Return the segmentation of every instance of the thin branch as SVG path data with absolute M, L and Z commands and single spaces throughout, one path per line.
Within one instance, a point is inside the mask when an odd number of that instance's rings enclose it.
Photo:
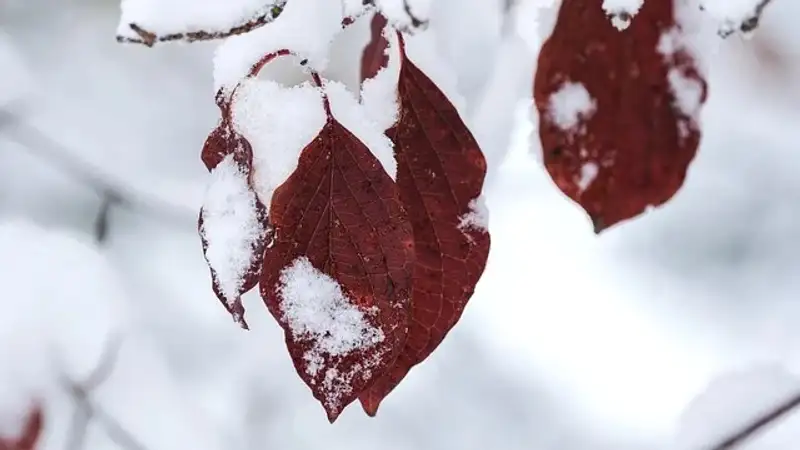
M 709 448 L 709 450 L 733 450 L 769 426 L 774 424 L 800 406 L 800 393 L 798 393 L 777 405 L 771 410 L 761 415 L 741 429 L 726 437 L 719 443 Z
M 265 12 L 241 24 L 226 30 L 201 30 L 189 31 L 160 35 L 141 26 L 135 23 L 128 24 L 128 26 L 138 37 L 128 37 L 117 34 L 116 41 L 122 43 L 127 43 L 140 44 L 151 47 L 158 43 L 177 41 L 192 43 L 193 42 L 223 39 L 229 37 L 243 34 L 252 31 L 272 22 L 279 17 L 284 10 L 287 0 L 279 0 L 270 5 L 270 3 L 264 7 Z
M 110 377 L 116 363 L 122 343 L 122 336 L 115 334 L 104 349 L 97 365 L 87 377 L 81 382 L 72 381 L 63 376 L 62 381 L 76 404 L 76 409 L 73 418 L 67 443 L 67 450 L 80 450 L 83 446 L 88 426 L 92 420 L 96 420 L 112 441 L 125 450 L 148 450 L 145 446 L 140 442 L 117 421 L 93 403 L 90 397 L 91 392 L 96 389 Z

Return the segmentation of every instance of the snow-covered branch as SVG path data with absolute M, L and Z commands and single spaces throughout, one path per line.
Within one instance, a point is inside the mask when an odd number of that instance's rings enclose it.
M 277 0 L 261 6 L 244 14 L 240 13 L 233 17 L 215 14 L 190 20 L 184 13 L 192 12 L 193 8 L 176 8 L 177 16 L 175 23 L 171 23 L 171 15 L 162 10 L 160 6 L 150 6 L 152 2 L 148 0 L 131 0 L 123 4 L 123 14 L 116 38 L 118 42 L 141 44 L 151 47 L 157 43 L 176 41 L 190 42 L 216 40 L 246 33 L 259 28 L 277 19 L 283 11 L 288 0 Z M 188 24 L 190 29 L 180 29 L 184 24 Z M 166 16 L 158 20 L 151 20 L 151 18 Z M 226 11 L 237 11 L 237 8 L 231 8 Z M 202 7 L 195 10 L 205 11 Z

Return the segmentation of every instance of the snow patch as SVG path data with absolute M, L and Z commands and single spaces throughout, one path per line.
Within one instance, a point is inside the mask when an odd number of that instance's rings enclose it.
M 211 172 L 209 185 L 207 189 L 203 206 L 203 224 L 200 231 L 207 243 L 206 256 L 210 265 L 214 270 L 215 280 L 228 305 L 232 306 L 239 299 L 244 281 L 244 277 L 258 256 L 254 251 L 259 241 L 263 238 L 265 230 L 258 212 L 256 195 L 250 188 L 248 176 L 231 155 L 225 157 Z
M 353 352 L 368 349 L 384 341 L 385 337 L 383 331 L 370 324 L 369 320 L 377 311 L 373 308 L 364 312 L 357 308 L 334 279 L 314 267 L 306 256 L 301 256 L 296 259 L 281 272 L 278 294 L 283 298 L 282 306 L 285 320 L 294 339 L 311 342 L 311 347 L 304 355 L 308 375 L 316 378 L 322 368 L 326 358 L 345 356 Z M 345 393 L 349 392 L 349 385 L 354 376 L 358 375 L 365 379 L 370 375 L 368 371 L 379 363 L 382 353 L 378 352 L 363 365 L 357 363 L 345 373 L 334 367 L 327 368 L 323 378 L 323 387 L 329 394 L 328 402 L 337 402 Z
M 286 180 L 297 167 L 299 155 L 302 151 L 319 133 L 327 119 L 323 106 L 321 90 L 307 82 L 297 86 L 287 87 L 270 80 L 259 80 L 252 79 L 244 81 L 236 91 L 233 106 L 233 117 L 236 128 L 251 144 L 253 151 L 253 187 L 264 205 L 269 208 L 274 190 Z
M 724 36 L 736 32 L 744 27 L 751 28 L 748 24 L 758 20 L 762 10 L 765 6 L 768 0 L 700 0 L 700 7 L 719 23 L 719 33 Z
M 548 112 L 555 124 L 565 131 L 574 131 L 581 121 L 589 118 L 595 111 L 597 106 L 595 101 L 582 83 L 566 82 L 559 89 L 550 96 Z

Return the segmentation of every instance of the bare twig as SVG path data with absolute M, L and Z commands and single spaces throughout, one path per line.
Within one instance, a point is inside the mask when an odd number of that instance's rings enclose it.
M 766 8 L 773 0 L 761 0 L 755 7 L 753 13 L 739 24 L 727 23 L 718 31 L 719 36 L 726 38 L 737 32 L 745 33 L 749 33 L 755 30 L 758 26 L 763 13 Z M 703 10 L 705 9 L 701 4 L 700 9 Z
M 726 437 L 720 442 L 709 448 L 709 450 L 733 450 L 748 440 L 767 427 L 775 423 L 800 406 L 800 392 L 784 401 L 746 425 L 746 426 Z
M 241 24 L 226 30 L 201 30 L 187 31 L 160 35 L 141 26 L 135 23 L 128 24 L 128 26 L 138 37 L 130 37 L 118 35 L 116 38 L 118 42 L 140 44 L 151 47 L 157 43 L 176 41 L 190 42 L 216 40 L 246 33 L 259 28 L 277 19 L 284 10 L 287 0 L 279 0 L 264 7 L 264 12 L 249 20 Z

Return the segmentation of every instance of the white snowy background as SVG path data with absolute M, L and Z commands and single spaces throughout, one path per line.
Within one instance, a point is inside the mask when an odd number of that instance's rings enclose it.
M 667 206 L 596 236 L 580 209 L 559 193 L 540 166 L 529 97 L 538 35 L 523 23 L 518 37 L 503 37 L 504 26 L 496 16 L 498 0 L 438 0 L 432 14 L 457 6 L 473 10 L 474 25 L 449 24 L 453 38 L 440 49 L 459 74 L 458 84 L 468 101 L 469 119 L 495 167 L 487 191 L 493 243 L 489 266 L 464 317 L 442 346 L 389 397 L 374 420 L 353 406 L 332 427 L 293 369 L 279 330 L 255 295 L 246 298 L 252 332 L 239 331 L 213 296 L 196 229 L 196 217 L 208 177 L 198 152 L 217 119 L 212 87 L 212 45 L 122 46 L 113 41 L 120 13 L 117 0 L 6 0 L 0 6 L 0 405 L 25 407 L 29 391 L 45 396 L 46 431 L 42 449 L 68 449 L 76 405 L 64 386 L 88 377 L 107 346 L 119 340 L 119 350 L 109 377 L 91 393 L 93 401 L 148 449 L 463 449 L 554 450 L 699 449 L 794 390 L 800 370 L 800 90 L 800 2 L 773 0 L 754 39 L 729 38 L 712 67 L 710 100 L 703 113 L 704 140 L 684 187 Z M 800 414 L 766 431 L 742 449 L 793 450 L 800 441 Z M 95 418 L 82 449 L 123 449 Z M 106 239 L 99 246 L 94 240 L 99 212 L 110 197 Z M 0 430 L 13 429 L 8 418 Z

